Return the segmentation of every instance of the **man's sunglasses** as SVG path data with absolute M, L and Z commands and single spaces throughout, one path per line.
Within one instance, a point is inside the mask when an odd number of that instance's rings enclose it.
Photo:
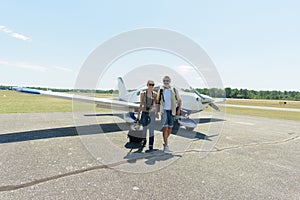
M 163 80 L 163 82 L 167 82 L 166 83 L 170 82 L 170 80 Z
M 150 86 L 154 86 L 156 84 L 147 84 Z

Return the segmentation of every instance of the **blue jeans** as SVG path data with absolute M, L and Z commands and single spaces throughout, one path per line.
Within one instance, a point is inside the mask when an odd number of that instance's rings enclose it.
M 163 127 L 173 127 L 174 123 L 174 116 L 172 115 L 172 111 L 170 110 L 164 110 L 163 114 L 162 115 L 162 121 Z
M 142 113 L 141 118 L 141 122 L 143 126 L 143 136 L 141 137 L 146 138 L 148 127 L 149 129 L 149 148 L 151 149 L 153 148 L 154 138 L 154 132 L 155 116 L 155 112 L 149 112 L 151 113 L 143 112 Z M 151 122 L 149 123 L 151 124 L 147 124 L 148 118 L 150 117 Z

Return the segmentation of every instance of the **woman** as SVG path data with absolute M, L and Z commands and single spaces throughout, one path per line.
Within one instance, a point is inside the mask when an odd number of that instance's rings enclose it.
M 153 151 L 154 137 L 154 133 L 155 115 L 156 109 L 155 105 L 156 93 L 157 92 L 153 91 L 154 85 L 155 85 L 153 80 L 148 80 L 147 85 L 147 90 L 146 90 L 140 94 L 140 104 L 138 113 L 137 120 L 141 120 L 140 121 L 143 126 L 143 136 L 144 140 L 143 145 L 144 147 L 146 144 L 146 140 L 147 130 L 149 127 L 149 148 L 148 152 L 149 152 Z M 141 113 L 141 118 L 140 116 Z

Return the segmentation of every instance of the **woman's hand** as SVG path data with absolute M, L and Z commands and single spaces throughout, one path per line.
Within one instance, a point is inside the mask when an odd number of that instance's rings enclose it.
M 159 119 L 159 115 L 157 111 L 155 114 L 155 115 L 157 119 Z
M 138 114 L 136 118 L 137 122 L 138 121 L 140 120 L 140 112 L 138 112 Z

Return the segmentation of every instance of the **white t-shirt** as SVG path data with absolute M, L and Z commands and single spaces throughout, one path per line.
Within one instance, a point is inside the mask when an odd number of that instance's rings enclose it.
M 172 90 L 170 89 L 165 89 L 163 90 L 164 100 L 164 110 L 170 110 L 172 109 L 172 105 L 171 100 Z

